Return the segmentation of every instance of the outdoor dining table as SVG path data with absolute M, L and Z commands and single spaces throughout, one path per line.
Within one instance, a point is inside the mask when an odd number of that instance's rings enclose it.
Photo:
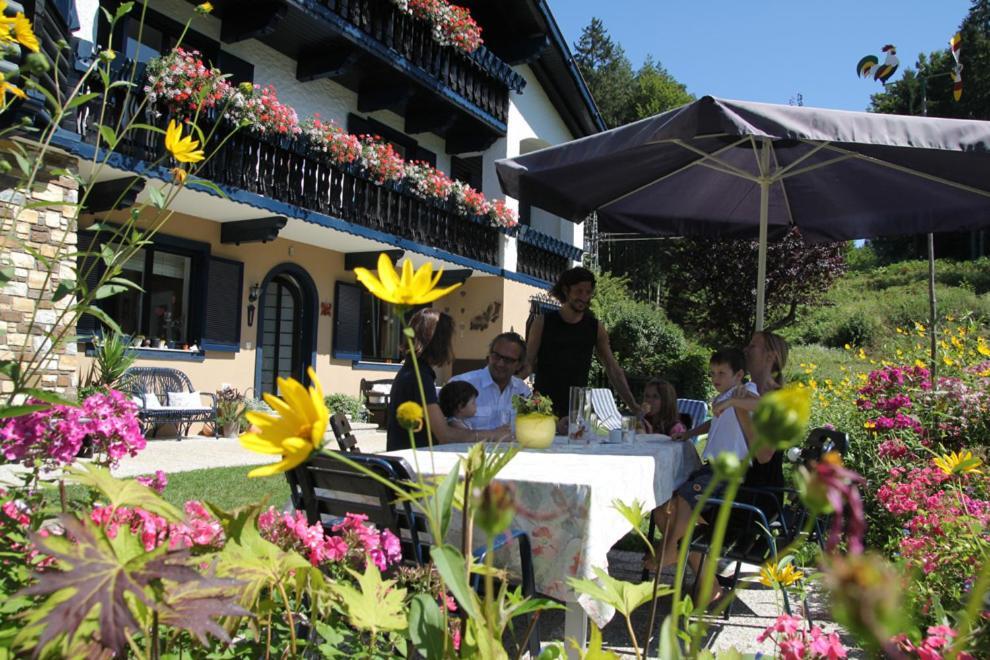
M 524 449 L 503 468 L 496 478 L 514 485 L 517 512 L 513 524 L 514 529 L 527 532 L 531 538 L 536 591 L 566 604 L 565 639 L 577 639 L 583 646 L 587 638 L 587 617 L 602 627 L 614 616 L 615 610 L 604 603 L 574 592 L 567 583 L 568 577 L 595 578 L 593 567 L 608 569 L 608 550 L 630 530 L 629 522 L 612 506 L 616 499 L 630 504 L 636 499 L 650 509 L 667 501 L 673 492 L 701 464 L 692 443 L 673 441 L 668 436 L 640 434 L 633 444 L 595 442 L 574 444 L 565 437 L 557 437 L 551 446 L 543 450 Z M 402 457 L 425 476 L 447 474 L 458 460 L 469 450 L 470 444 L 435 445 L 432 457 L 427 450 L 402 450 L 387 453 Z

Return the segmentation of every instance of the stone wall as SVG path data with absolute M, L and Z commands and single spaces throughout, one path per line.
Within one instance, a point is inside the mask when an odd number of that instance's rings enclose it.
M 53 303 L 52 295 L 61 280 L 74 280 L 75 258 L 65 258 L 76 250 L 75 206 L 78 193 L 76 182 L 69 177 L 58 177 L 39 184 L 29 196 L 14 187 L 5 176 L 0 182 L 0 268 L 13 268 L 13 277 L 0 291 L 0 359 L 7 360 L 30 355 L 44 348 L 61 312 L 75 302 L 71 295 Z M 78 359 L 76 342 L 67 341 L 54 351 L 31 385 L 60 393 L 70 398 L 75 397 L 78 384 Z M 0 391 L 7 394 L 13 390 L 13 382 L 0 374 Z M 64 167 L 65 163 L 50 163 L 45 169 Z M 75 335 L 74 326 L 64 335 L 70 339 Z M 32 251 L 50 261 L 48 265 L 34 255 Z M 38 202 L 45 202 L 45 206 L 25 207 Z

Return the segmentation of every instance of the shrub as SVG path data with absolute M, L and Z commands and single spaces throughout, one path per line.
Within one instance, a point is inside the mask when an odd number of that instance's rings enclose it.
M 332 393 L 324 397 L 324 401 L 331 414 L 344 413 L 352 421 L 366 421 L 368 414 L 363 402 L 360 398 L 342 393 Z

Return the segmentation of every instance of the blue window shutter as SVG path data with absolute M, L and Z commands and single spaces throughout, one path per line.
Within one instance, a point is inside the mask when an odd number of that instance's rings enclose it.
M 243 279 L 243 263 L 236 261 L 211 256 L 205 259 L 205 272 L 202 280 L 204 284 L 202 298 L 202 332 L 200 346 L 206 350 L 236 352 L 240 349 L 240 337 Z
M 349 360 L 360 360 L 362 356 L 361 349 L 361 322 L 362 288 L 358 285 L 338 281 L 335 285 L 335 309 L 332 353 L 334 358 Z

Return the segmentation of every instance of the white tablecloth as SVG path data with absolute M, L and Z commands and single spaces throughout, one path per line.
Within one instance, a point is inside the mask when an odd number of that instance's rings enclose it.
M 574 593 L 567 585 L 567 577 L 594 578 L 592 567 L 608 568 L 607 552 L 631 529 L 628 523 L 611 505 L 616 498 L 628 504 L 637 499 L 650 509 L 667 501 L 673 492 L 701 462 L 691 442 L 676 442 L 660 436 L 642 436 L 635 444 L 568 444 L 565 438 L 557 437 L 552 446 L 544 450 L 522 450 L 499 474 L 497 479 L 515 484 L 517 513 L 513 526 L 529 533 L 532 542 L 537 592 L 567 602 L 577 600 L 596 624 L 602 626 L 612 618 L 614 611 L 602 603 Z M 471 445 L 455 444 L 435 447 L 432 460 L 426 451 L 419 450 L 418 468 L 426 474 L 446 474 Z M 404 457 L 415 470 L 416 464 L 412 449 L 389 453 Z

